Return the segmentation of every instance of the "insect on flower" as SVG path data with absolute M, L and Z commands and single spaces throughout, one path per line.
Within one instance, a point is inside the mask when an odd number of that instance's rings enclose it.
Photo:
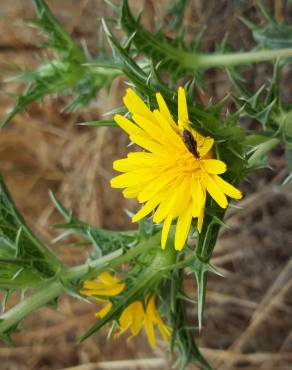
M 195 157 L 196 158 L 200 158 L 200 155 L 197 148 L 197 144 L 196 141 L 189 130 L 184 129 L 183 132 L 183 139 L 186 145 L 189 150 Z
M 135 198 L 144 205 L 132 218 L 133 223 L 140 220 L 154 211 L 153 218 L 154 223 L 163 223 L 161 243 L 162 248 L 165 247 L 172 221 L 176 221 L 175 244 L 175 249 L 181 250 L 185 244 L 193 218 L 197 218 L 197 230 L 201 233 L 203 222 L 207 195 L 208 193 L 221 208 L 226 208 L 228 204 L 227 196 L 239 200 L 242 196 L 240 191 L 219 176 L 227 171 L 227 167 L 225 163 L 218 159 L 213 158 L 212 148 L 214 144 L 214 139 L 208 136 L 204 137 L 192 128 L 189 119 L 185 92 L 183 88 L 179 86 L 178 93 L 178 123 L 175 122 L 161 94 L 156 94 L 158 109 L 151 111 L 142 100 L 132 89 L 128 89 L 124 98 L 124 102 L 128 110 L 132 115 L 132 121 L 120 115 L 115 116 L 116 123 L 129 134 L 130 140 L 140 146 L 145 151 L 128 153 L 127 158 L 116 160 L 113 165 L 114 169 L 123 173 L 111 180 L 111 187 L 116 188 L 125 188 L 123 195 L 127 198 Z

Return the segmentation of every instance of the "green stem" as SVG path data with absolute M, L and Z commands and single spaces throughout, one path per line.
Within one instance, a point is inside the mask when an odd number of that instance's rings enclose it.
M 23 217 L 20 213 L 15 205 L 2 176 L 0 174 L 0 190 L 1 200 L 11 215 L 13 219 L 15 229 L 17 228 L 19 233 L 15 236 L 17 241 L 21 237 L 28 238 L 34 250 L 34 254 L 36 254 L 35 258 L 36 257 L 41 257 L 42 262 L 38 261 L 36 266 L 33 266 L 40 272 L 44 271 L 51 276 L 54 276 L 60 269 L 62 265 L 59 260 L 52 251 L 47 248 L 32 232 L 28 226 L 27 226 Z M 37 268 L 41 266 L 41 270 Z
M 193 54 L 185 52 L 179 52 L 180 56 L 180 62 L 184 67 L 192 69 L 196 69 L 199 67 L 207 68 L 218 67 L 228 67 L 243 64 L 255 63 L 265 61 L 272 61 L 278 58 L 285 58 L 292 57 L 292 48 L 286 48 L 282 49 L 274 50 L 269 50 L 253 51 L 232 53 L 220 54 Z
M 95 261 L 88 262 L 79 266 L 65 269 L 61 271 L 58 277 L 58 280 L 51 280 L 31 296 L 23 300 L 18 304 L 0 316 L 0 334 L 5 332 L 15 325 L 32 312 L 54 300 L 66 291 L 66 285 L 72 281 L 83 278 L 87 275 L 89 271 L 93 271 L 96 275 L 108 268 L 114 268 L 124 263 L 128 262 L 138 255 L 152 248 L 157 247 L 160 237 L 160 233 L 157 233 L 151 238 L 143 242 L 139 245 L 130 249 L 123 255 L 121 255 L 122 250 L 119 250 L 102 257 Z
M 26 316 L 40 307 L 48 303 L 53 300 L 61 294 L 64 290 L 64 288 L 60 282 L 54 281 L 40 290 L 32 296 L 22 301 L 11 309 L 0 316 L 0 333 L 4 333 L 19 322 Z
M 83 66 L 90 69 L 91 71 L 97 73 L 98 75 L 102 74 L 100 75 L 111 77 L 115 77 L 123 74 L 122 68 L 123 67 L 116 64 L 89 63 L 85 63 L 81 65 Z
M 198 242 L 196 250 L 196 254 L 199 259 L 203 261 L 208 263 L 211 257 L 217 240 L 221 225 L 213 218 L 215 213 L 218 220 L 223 220 L 224 214 L 225 214 L 225 210 L 214 204 L 213 209 L 214 214 L 211 215 L 207 214 L 204 221 L 203 229 L 201 233 L 198 238 Z
M 258 164 L 259 161 L 271 150 L 279 144 L 280 140 L 276 138 L 273 138 L 261 144 L 259 144 L 256 150 L 251 156 L 248 161 L 248 166 L 251 167 L 252 167 Z
M 89 269 L 94 270 L 99 267 L 102 258 L 103 268 L 115 268 L 120 265 L 129 261 L 134 258 L 138 255 L 154 247 L 156 247 L 159 242 L 161 235 L 160 233 L 156 233 L 153 237 L 128 250 L 125 254 L 122 254 L 122 248 L 97 260 L 85 263 L 85 264 L 67 269 L 62 276 L 67 280 L 72 279 L 81 278 L 86 275 Z

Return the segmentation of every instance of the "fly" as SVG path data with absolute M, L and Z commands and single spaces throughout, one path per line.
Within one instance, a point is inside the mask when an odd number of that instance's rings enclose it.
M 195 158 L 200 158 L 200 155 L 197 148 L 197 143 L 190 131 L 184 129 L 183 134 L 183 140 L 185 144 L 189 151 L 193 154 Z

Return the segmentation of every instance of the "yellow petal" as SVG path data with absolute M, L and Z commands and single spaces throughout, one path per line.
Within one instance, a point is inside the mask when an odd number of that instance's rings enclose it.
M 112 179 L 111 179 L 110 183 L 112 188 L 125 188 L 131 186 L 137 185 L 139 183 L 140 179 L 140 177 L 136 174 L 133 172 L 128 172 L 117 176 Z
M 124 309 L 119 319 L 120 331 L 115 335 L 119 336 L 122 334 L 131 326 L 133 317 L 132 312 L 132 307 L 133 303 L 132 303 Z
M 192 218 L 192 216 L 191 207 L 189 206 L 184 213 L 179 216 L 178 219 L 176 227 L 175 238 L 175 249 L 177 250 L 181 250 L 184 246 L 190 229 Z
M 177 130 L 177 126 L 175 123 L 164 99 L 160 93 L 157 93 L 156 96 L 157 102 L 161 113 L 172 127 L 175 131 L 179 131 Z
M 155 323 L 157 314 L 156 305 L 155 306 L 156 296 L 153 294 L 146 296 L 146 313 L 147 315 L 150 319 L 152 321 Z
M 129 88 L 127 91 L 125 96 L 123 100 L 129 112 L 134 113 L 132 114 L 138 113 L 150 120 L 154 119 L 152 113 L 144 102 L 133 90 Z
M 124 117 L 118 114 L 117 113 L 114 117 L 115 122 L 126 132 L 130 135 L 136 135 L 147 136 L 145 132 L 142 130 L 135 124 L 131 121 Z
M 126 172 L 134 171 L 144 168 L 142 167 L 151 167 L 151 168 L 155 167 L 155 162 L 149 160 L 149 164 L 148 166 L 144 163 L 140 163 L 143 162 L 137 158 L 137 159 L 129 157 L 127 158 L 125 158 L 114 161 L 113 165 L 113 169 L 117 170 L 115 171 Z
M 161 319 L 157 322 L 158 327 L 164 341 L 165 342 L 169 341 L 170 337 L 170 328 L 166 325 L 164 323 Z
M 160 132 L 160 136 L 157 137 L 159 137 L 165 141 L 167 146 L 173 145 L 174 146 L 180 148 L 184 147 L 184 145 L 180 135 L 174 130 L 166 119 L 161 113 L 159 110 L 154 110 L 153 113 L 159 123 L 161 127 Z
M 213 159 L 209 159 L 205 160 L 201 160 L 201 162 L 208 173 L 215 174 L 221 174 L 225 172 L 226 172 L 227 168 L 225 163 L 219 160 Z
M 105 272 L 100 273 L 97 278 L 97 280 L 99 280 L 103 282 L 104 283 L 109 284 L 113 284 L 120 283 L 120 281 L 116 276 L 109 273 L 105 271 Z
M 197 225 L 197 229 L 199 233 L 201 233 L 203 225 L 205 210 L 205 204 L 204 207 L 201 208 L 201 211 L 198 218 Z
M 211 176 L 206 173 L 202 176 L 202 180 L 206 189 L 211 196 L 218 204 L 221 208 L 226 208 L 228 204 L 227 199 L 225 195 L 221 189 L 213 179 Z
M 144 206 L 132 217 L 132 222 L 136 222 L 140 220 L 146 216 L 158 205 L 160 200 L 159 196 L 155 196 L 146 202 Z
M 149 342 L 152 348 L 155 347 L 156 343 L 154 330 L 153 323 L 150 318 L 148 314 L 146 313 L 144 320 L 145 329 L 147 336 Z
M 182 182 L 181 177 L 176 178 L 178 179 L 174 179 L 168 185 L 168 186 L 163 189 L 160 193 L 161 194 L 161 198 L 160 203 L 155 212 L 153 216 L 153 221 L 156 223 L 161 223 L 172 211 L 175 201 L 177 201 L 177 191 L 179 186 Z
M 135 301 L 132 305 L 132 319 L 131 332 L 133 336 L 136 336 L 140 331 L 142 327 L 144 320 L 144 310 L 143 305 L 141 301 Z
M 188 128 L 188 124 L 189 120 L 188 113 L 186 97 L 184 88 L 183 87 L 179 87 L 178 92 L 178 118 L 182 123 L 184 127 L 184 128 Z
M 122 283 L 115 286 L 104 287 L 100 286 L 99 288 L 95 289 L 83 289 L 79 292 L 83 295 L 92 296 L 92 295 L 101 296 L 115 296 L 122 292 L 124 288 L 124 283 L 123 285 Z
M 129 160 L 128 158 L 122 158 L 124 159 L 115 160 L 113 163 L 113 169 L 117 171 L 123 172 L 127 172 L 132 171 L 138 168 L 139 168 L 137 163 L 134 162 Z
M 178 184 L 176 189 L 174 190 L 173 195 L 175 199 L 171 208 L 171 212 L 174 217 L 179 216 L 188 206 L 190 202 L 191 194 L 191 186 L 192 180 L 191 176 L 185 175 L 187 176 L 181 177 L 181 181 Z
M 206 195 L 205 192 L 202 187 L 200 181 L 196 178 L 194 178 L 192 184 L 192 190 L 191 188 L 193 205 L 192 208 L 192 215 L 194 218 L 199 216 L 202 208 L 204 206 L 205 202 Z
M 130 138 L 136 144 L 150 152 L 167 157 L 169 154 L 169 149 L 156 142 L 150 139 L 143 137 L 139 135 L 131 135 Z
M 155 139 L 159 139 L 157 140 L 160 141 L 161 133 L 161 129 L 157 123 L 155 119 L 155 121 L 151 121 L 137 113 L 132 116 L 133 119 L 136 123 L 142 129 L 150 136 Z
M 161 241 L 161 245 L 162 249 L 165 249 L 166 244 L 170 228 L 172 220 L 172 216 L 173 215 L 169 214 L 164 221 L 162 231 Z
M 166 193 L 169 194 L 165 196 L 161 201 L 153 216 L 153 222 L 157 223 L 158 224 L 162 222 L 170 213 L 170 209 L 172 208 L 173 203 L 175 199 L 175 196 L 172 196 L 171 191 L 171 190 Z
M 144 167 L 151 167 L 151 170 L 152 168 L 161 166 L 161 159 L 151 153 L 143 152 L 133 152 L 128 154 L 127 158 L 125 158 L 114 161 L 113 166 L 114 169 L 121 172 L 126 172 L 138 170 L 143 168 Z
M 115 188 L 123 188 L 130 187 L 138 185 L 142 183 L 152 182 L 157 175 L 155 171 L 153 171 L 153 168 L 149 167 L 143 167 L 143 165 L 140 169 L 136 169 L 136 170 L 124 173 L 113 178 L 110 182 L 112 187 Z
M 120 283 L 112 286 L 108 289 L 106 289 L 104 294 L 101 295 L 111 296 L 115 296 L 119 294 L 124 290 L 125 286 L 125 284 L 124 283 Z
M 153 216 L 153 222 L 158 224 L 162 222 L 169 214 L 171 206 L 171 202 L 167 198 L 163 200 L 162 200 L 156 210 Z
M 145 183 L 141 182 L 141 183 L 127 188 L 123 190 L 123 194 L 125 198 L 137 198 L 139 194 L 143 189 L 145 187 Z
M 88 289 L 96 289 L 96 286 L 97 288 L 100 284 L 101 283 L 95 280 L 87 280 L 83 282 L 83 288 Z
M 157 172 L 156 174 L 156 178 L 147 185 L 144 188 L 141 192 L 138 197 L 139 202 L 144 202 L 146 201 L 159 192 L 170 183 L 174 181 L 177 176 L 177 172 L 172 169 L 171 170 L 163 172 Z
M 170 331 L 169 329 L 164 323 L 160 316 L 158 310 L 157 312 L 155 301 L 156 297 L 153 293 L 149 299 L 146 311 L 147 315 L 151 321 L 155 324 L 157 324 L 164 341 L 168 340 L 170 336 Z
M 200 134 L 200 139 L 197 139 L 197 138 L 199 134 L 197 132 L 196 135 L 194 137 L 198 144 L 197 149 L 199 153 L 201 158 L 207 155 L 210 151 L 214 144 L 214 139 L 210 137 L 205 137 L 201 135 Z M 194 131 L 193 129 L 192 132 Z
M 97 312 L 96 312 L 95 316 L 101 318 L 102 318 L 107 315 L 110 311 L 112 307 L 112 303 L 110 302 L 108 302 L 102 309 Z
M 213 178 L 217 184 L 224 193 L 232 198 L 236 199 L 240 199 L 242 198 L 242 194 L 241 191 L 236 188 L 232 185 L 227 182 L 220 177 L 215 175 Z

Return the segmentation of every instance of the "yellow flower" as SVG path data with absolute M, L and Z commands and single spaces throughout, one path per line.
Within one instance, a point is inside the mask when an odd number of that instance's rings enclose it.
M 178 91 L 178 123 L 175 123 L 161 94 L 157 92 L 156 97 L 159 109 L 151 111 L 142 100 L 133 90 L 128 89 L 124 101 L 128 111 L 132 113 L 132 121 L 120 115 L 115 115 L 115 121 L 121 128 L 129 134 L 130 140 L 146 150 L 142 152 L 132 152 L 124 159 L 116 160 L 113 165 L 114 169 L 123 173 L 111 180 L 111 187 L 116 188 L 125 188 L 123 193 L 126 198 L 136 198 L 144 205 L 133 218 L 133 222 L 140 220 L 155 210 L 153 218 L 154 223 L 163 223 L 161 246 L 165 247 L 171 223 L 176 219 L 175 249 L 181 250 L 185 243 L 190 229 L 192 218 L 198 218 L 197 226 L 199 233 L 202 228 L 207 193 L 223 208 L 227 208 L 228 202 L 226 196 L 239 200 L 242 196 L 240 191 L 217 175 L 227 171 L 225 163 L 212 157 L 213 138 L 203 136 L 191 128 L 184 89 L 180 87 Z
M 130 329 L 132 335 L 130 338 L 139 334 L 139 333 L 144 325 L 146 333 L 151 347 L 155 347 L 156 343 L 154 327 L 156 324 L 160 332 L 164 341 L 168 341 L 170 336 L 170 329 L 165 325 L 160 316 L 156 308 L 155 303 L 155 295 L 150 295 L 146 300 L 146 307 L 144 308 L 142 301 L 135 301 L 125 308 L 120 317 L 119 322 L 121 329 L 117 336 L 119 336 L 126 331 Z
M 92 280 L 86 280 L 83 284 L 83 289 L 79 292 L 83 295 L 90 296 L 94 296 L 96 301 L 101 302 L 106 302 L 106 304 L 101 310 L 96 313 L 96 316 L 101 318 L 105 316 L 111 309 L 112 305 L 108 300 L 100 297 L 106 297 L 115 296 L 121 293 L 125 289 L 125 284 L 119 280 L 116 276 L 112 275 L 107 272 L 102 272 L 104 273 L 99 274 L 96 279 Z
M 150 344 L 153 348 L 156 344 L 154 326 L 157 325 L 164 341 L 168 341 L 170 334 L 170 330 L 164 323 L 159 315 L 155 305 L 155 295 L 147 296 L 146 303 L 146 309 L 141 301 L 134 301 L 124 309 L 119 319 L 120 331 L 116 334 L 119 336 L 130 328 L 132 336 L 130 338 L 139 334 L 143 326 L 145 326 L 146 333 Z M 112 303 L 105 298 L 99 298 L 102 297 L 106 297 L 115 296 L 121 293 L 125 289 L 125 284 L 116 277 L 104 271 L 93 280 L 86 280 L 83 284 L 83 289 L 79 292 L 83 295 L 90 296 L 94 296 L 94 299 L 99 302 L 105 302 L 106 304 L 101 310 L 96 313 L 96 317 L 102 318 L 108 314 L 112 307 Z

